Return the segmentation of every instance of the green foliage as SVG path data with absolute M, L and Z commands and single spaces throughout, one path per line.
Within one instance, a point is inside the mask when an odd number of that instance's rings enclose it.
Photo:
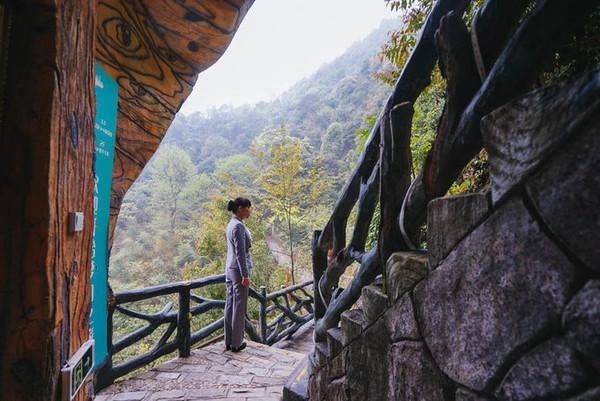
M 425 89 L 414 105 L 414 113 L 411 131 L 412 133 L 410 146 L 412 155 L 412 178 L 414 179 L 421 169 L 436 136 L 437 130 L 437 126 L 443 110 L 444 100 L 444 88 L 440 85 L 431 85 Z
M 377 120 L 377 116 L 373 115 L 365 115 L 363 125 L 355 131 L 355 150 L 359 153 L 363 151 L 366 141 L 367 141 L 371 131 Z
M 353 133 L 361 124 L 364 113 L 377 114 L 390 91 L 386 86 L 374 78 L 374 74 L 385 67 L 377 57 L 379 47 L 386 41 L 387 32 L 398 25 L 398 20 L 385 20 L 379 28 L 366 38 L 350 47 L 345 53 L 310 76 L 294 85 L 274 101 L 239 107 L 223 106 L 201 113 L 186 115 L 178 114 L 169 129 L 164 141 L 185 149 L 200 172 L 213 173 L 218 160 L 228 156 L 247 153 L 254 139 L 264 131 L 286 125 L 290 134 L 306 140 L 317 153 L 320 149 L 322 141 L 329 127 L 335 123 L 341 124 L 343 134 Z M 354 147 L 351 141 L 348 146 L 342 150 L 344 155 Z
M 541 76 L 540 81 L 542 85 L 547 86 L 580 74 L 586 71 L 599 68 L 600 66 L 600 6 L 591 14 L 585 23 L 578 26 L 575 32 L 569 35 L 565 34 L 560 38 L 557 52 L 548 60 L 544 61 L 544 70 Z
M 286 128 L 282 126 L 278 129 L 265 131 L 255 141 L 249 151 L 254 158 L 258 167 L 255 182 L 258 188 L 260 197 L 268 207 L 271 214 L 271 221 L 279 224 L 287 238 L 289 253 L 292 283 L 295 283 L 295 245 L 298 239 L 298 226 L 320 197 L 325 186 L 321 164 L 319 157 L 310 164 L 308 156 L 311 152 L 309 145 L 304 141 L 287 134 Z
M 597 8 L 581 26 L 572 34 L 563 34 L 556 51 L 549 60 L 540 60 L 544 67 L 539 79 L 539 84 L 546 86 L 600 66 L 600 9 Z M 377 78 L 391 86 L 398 78 L 415 44 L 424 21 L 434 4 L 434 0 L 385 0 L 392 11 L 398 11 L 402 17 L 402 29 L 390 31 L 388 41 L 381 47 L 380 59 L 389 61 L 388 67 L 376 74 Z M 443 107 L 444 82 L 437 67 L 433 73 L 431 85 L 421 95 L 415 105 L 415 114 L 412 127 L 411 149 L 413 153 L 413 177 L 420 169 L 435 137 L 436 126 Z M 489 170 L 487 156 L 484 152 L 476 156 L 465 169 L 450 191 L 451 193 L 474 192 L 484 188 L 489 178 Z M 464 16 L 465 23 L 470 26 L 478 8 L 483 4 L 483 0 L 477 0 L 470 3 Z
M 233 181 L 244 187 L 248 188 L 252 185 L 254 173 L 256 168 L 253 157 L 245 153 L 241 153 L 222 158 L 217 160 L 214 174 L 217 176 L 229 175 Z

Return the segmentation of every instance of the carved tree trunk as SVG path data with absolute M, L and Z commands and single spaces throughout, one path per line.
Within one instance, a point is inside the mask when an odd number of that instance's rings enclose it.
M 402 206 L 402 202 L 410 185 L 412 158 L 410 148 L 411 126 L 414 110 L 411 103 L 405 102 L 400 104 L 391 110 L 382 129 L 380 159 L 380 201 L 381 215 L 378 240 L 379 257 L 384 267 L 388 258 L 392 253 L 402 250 L 407 250 L 411 247 L 403 239 L 398 222 L 398 217 Z M 385 267 L 382 270 L 385 277 Z
M 13 1 L 13 27 L 9 50 L 4 124 L 0 133 L 0 148 L 3 152 L 0 162 L 4 182 L 0 190 L 0 219 L 2 227 L 0 248 L 0 398 L 13 401 L 26 400 L 60 400 L 60 370 L 64 363 L 89 336 L 89 290 L 92 222 L 94 131 L 93 59 L 94 49 L 95 2 L 74 0 L 52 1 Z M 70 233 L 68 229 L 68 215 L 69 211 L 83 211 L 86 226 L 83 232 Z M 77 399 L 84 400 L 85 387 Z

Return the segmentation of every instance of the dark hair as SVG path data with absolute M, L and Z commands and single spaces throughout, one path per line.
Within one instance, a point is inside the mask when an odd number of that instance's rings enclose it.
M 251 202 L 250 200 L 246 198 L 239 197 L 234 200 L 229 201 L 227 206 L 227 210 L 233 212 L 231 213 L 235 213 L 239 207 L 249 207 L 251 206 Z

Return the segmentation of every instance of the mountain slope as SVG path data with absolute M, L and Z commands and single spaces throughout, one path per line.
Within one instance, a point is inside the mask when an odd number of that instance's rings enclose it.
M 363 123 L 365 114 L 377 114 L 389 92 L 389 88 L 374 78 L 374 73 L 382 69 L 383 65 L 376 56 L 381 46 L 387 39 L 387 32 L 398 26 L 399 20 L 392 19 L 383 21 L 380 27 L 364 39 L 354 44 L 342 55 L 333 61 L 323 66 L 309 77 L 300 81 L 273 101 L 238 107 L 224 106 L 206 112 L 189 115 L 178 115 L 167 133 L 164 142 L 173 144 L 186 150 L 201 172 L 212 172 L 217 159 L 233 154 L 246 152 L 253 139 L 264 130 L 286 124 L 291 135 L 308 139 L 314 150 L 319 151 L 323 137 L 331 125 L 337 123 L 346 135 L 351 134 Z

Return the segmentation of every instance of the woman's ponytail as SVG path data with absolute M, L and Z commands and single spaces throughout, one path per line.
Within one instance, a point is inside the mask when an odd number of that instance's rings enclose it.
M 229 200 L 227 207 L 227 210 L 233 213 L 235 213 L 239 207 L 250 207 L 252 202 L 248 199 L 240 197 L 239 197 L 234 200 Z
M 229 200 L 227 207 L 227 210 L 231 212 L 234 212 L 235 210 L 235 202 L 233 200 Z

